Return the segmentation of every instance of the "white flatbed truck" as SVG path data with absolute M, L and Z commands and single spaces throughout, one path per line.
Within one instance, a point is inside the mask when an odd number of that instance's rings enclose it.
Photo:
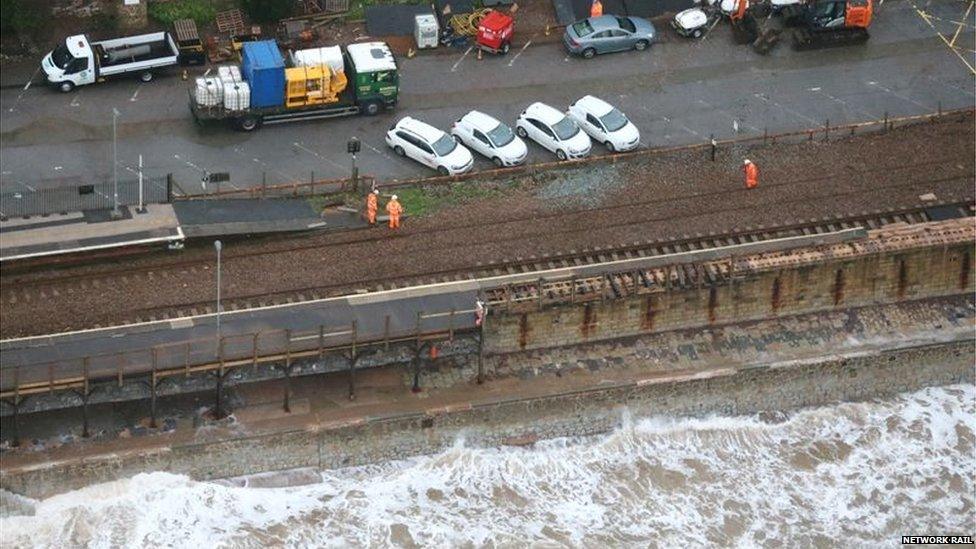
M 69 92 L 79 86 L 101 82 L 109 78 L 125 76 L 136 76 L 145 83 L 153 79 L 154 71 L 178 64 L 180 60 L 180 50 L 169 32 L 158 32 L 147 34 L 93 42 L 84 34 L 69 37 L 43 58 L 41 65 L 48 83 L 63 92 Z

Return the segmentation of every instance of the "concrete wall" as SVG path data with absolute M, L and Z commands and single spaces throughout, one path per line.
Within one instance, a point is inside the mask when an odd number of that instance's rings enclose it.
M 853 307 L 973 292 L 976 287 L 972 273 L 972 243 L 943 247 L 929 247 L 892 252 L 871 253 L 768 270 L 751 269 L 727 284 L 658 292 L 601 301 L 507 310 L 494 310 L 486 326 L 486 349 L 493 354 L 562 346 L 649 333 Z
M 515 440 L 585 435 L 609 431 L 620 424 L 622 406 L 639 415 L 747 414 L 763 410 L 782 410 L 837 402 L 884 397 L 926 386 L 974 381 L 972 340 L 884 351 L 868 355 L 826 357 L 822 360 L 797 363 L 776 363 L 645 382 L 632 382 L 583 391 L 417 414 L 379 418 L 343 425 L 316 425 L 308 428 L 229 440 L 181 445 L 150 451 L 138 451 L 3 470 L 0 476 L 2 488 L 36 498 L 147 471 L 164 470 L 203 480 L 302 467 L 333 468 L 437 452 L 453 444 L 460 435 L 471 445 L 502 445 Z

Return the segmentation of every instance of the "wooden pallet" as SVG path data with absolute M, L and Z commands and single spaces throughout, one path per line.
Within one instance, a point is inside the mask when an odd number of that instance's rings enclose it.
M 216 23 L 218 31 L 222 33 L 227 32 L 235 34 L 240 34 L 244 32 L 244 24 L 242 11 L 238 9 L 233 9 L 216 13 Z

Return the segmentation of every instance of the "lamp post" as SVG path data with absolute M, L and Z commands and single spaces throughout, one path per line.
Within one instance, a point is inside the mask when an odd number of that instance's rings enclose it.
M 111 215 L 112 219 L 117 219 L 121 217 L 121 213 L 119 209 L 118 179 L 117 168 L 118 164 L 117 155 L 117 120 L 120 114 L 118 110 L 113 107 L 112 111 L 113 115 L 113 201 L 113 209 Z
M 351 156 L 352 162 L 351 175 L 353 191 L 358 191 L 358 168 L 356 164 L 356 155 L 361 149 L 361 143 L 359 139 L 355 137 L 351 137 L 347 143 L 347 151 Z
M 216 252 L 217 263 L 216 274 L 216 336 L 219 344 L 221 333 L 221 258 L 222 244 L 220 240 L 215 240 L 214 245 Z

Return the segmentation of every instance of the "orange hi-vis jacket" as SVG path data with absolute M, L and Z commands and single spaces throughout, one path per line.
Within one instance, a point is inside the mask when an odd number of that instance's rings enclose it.
M 400 216 L 403 211 L 401 204 L 396 200 L 391 200 L 387 203 L 386 210 L 390 218 L 390 228 L 398 228 L 400 224 Z
M 599 17 L 603 15 L 603 6 L 601 0 L 593 0 L 591 6 L 590 17 Z
M 377 210 L 378 210 L 378 204 L 377 195 L 371 192 L 367 197 L 367 202 L 366 206 L 367 212 L 367 216 L 370 223 L 375 223 Z
M 758 170 L 757 166 L 753 163 L 744 164 L 745 184 L 746 188 L 750 189 L 754 188 L 758 186 Z

